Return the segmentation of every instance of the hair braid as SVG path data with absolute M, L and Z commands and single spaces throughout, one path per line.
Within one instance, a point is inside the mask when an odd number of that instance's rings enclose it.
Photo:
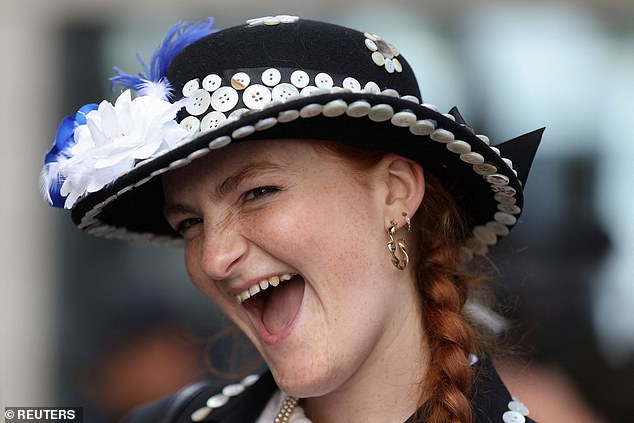
M 416 278 L 421 301 L 424 328 L 427 334 L 430 358 L 421 400 L 424 400 L 425 421 L 432 423 L 472 423 L 472 411 L 468 397 L 473 381 L 473 374 L 469 361 L 469 354 L 475 350 L 476 343 L 473 329 L 460 312 L 466 300 L 470 285 L 479 279 L 457 271 L 459 246 L 464 238 L 464 225 L 457 208 L 448 194 L 431 175 L 426 174 L 426 191 L 419 217 L 417 248 L 419 252 L 416 265 Z

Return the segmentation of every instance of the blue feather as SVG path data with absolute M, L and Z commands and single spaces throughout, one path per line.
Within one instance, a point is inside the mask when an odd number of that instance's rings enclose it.
M 180 22 L 174 25 L 170 28 L 159 46 L 152 55 L 149 67 L 141 55 L 137 54 L 138 59 L 142 66 L 143 72 L 135 76 L 124 72 L 120 69 L 115 67 L 117 75 L 109 79 L 112 85 L 118 85 L 132 89 L 138 92 L 145 90 L 150 84 L 159 84 L 163 86 L 163 91 L 168 97 L 171 90 L 169 82 L 166 78 L 167 71 L 173 59 L 185 48 L 200 39 L 217 31 L 212 29 L 214 22 L 214 18 L 210 17 L 198 23 Z

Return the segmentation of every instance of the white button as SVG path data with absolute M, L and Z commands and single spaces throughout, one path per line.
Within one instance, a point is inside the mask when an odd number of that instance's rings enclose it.
M 416 104 L 419 104 L 419 99 L 416 97 L 412 95 L 404 95 L 406 96 L 402 96 L 401 99 L 404 100 L 412 102 Z
M 423 103 L 422 106 L 436 112 L 440 113 L 440 112 L 438 107 L 432 104 L 427 103 Z
M 338 99 L 340 100 L 335 100 L 330 102 L 323 106 L 323 115 L 327 117 L 336 117 L 344 114 L 347 110 L 347 104 L 344 100 Z
M 458 154 L 463 154 L 467 153 L 471 151 L 471 145 L 466 142 L 461 140 L 457 140 L 448 144 L 447 145 L 447 149 L 452 152 Z
M 365 44 L 368 49 L 374 52 L 378 50 L 378 47 L 374 41 L 368 38 L 365 39 Z
M 269 129 L 277 124 L 277 119 L 273 117 L 269 117 L 261 120 L 257 122 L 254 126 L 257 132 L 258 131 L 263 131 Z
M 393 58 L 392 61 L 395 69 L 397 73 L 401 73 L 403 69 L 402 65 L 398 59 L 397 58 Z
M 216 138 L 209 143 L 208 146 L 211 149 L 216 149 L 221 148 L 227 145 L 232 141 L 231 137 L 225 135 L 220 137 Z
M 509 183 L 509 178 L 506 176 L 502 174 L 494 174 L 490 175 L 488 175 L 484 178 L 491 184 L 498 185 L 508 185 Z
M 490 187 L 493 192 L 496 193 L 501 193 L 506 195 L 513 196 L 516 194 L 516 190 L 513 187 L 509 186 L 491 185 Z
M 238 395 L 244 392 L 245 388 L 243 385 L 239 384 L 232 384 L 224 387 L 222 391 L 223 394 L 229 397 L 233 397 Z
M 237 139 L 246 137 L 254 133 L 255 131 L 255 127 L 250 125 L 248 125 L 237 129 L 232 132 L 232 138 Z M 224 389 L 223 392 L 224 394 Z
M 296 70 L 291 74 L 290 79 L 291 83 L 297 87 L 298 88 L 302 88 L 307 87 L 310 81 L 310 78 L 306 72 L 301 70 Z
M 272 26 L 278 25 L 282 22 L 281 21 L 278 17 L 269 17 L 263 20 L 263 21 L 265 25 Z
M 364 32 L 364 36 L 367 38 L 372 40 L 376 42 L 377 41 L 381 38 L 375 34 L 371 34 L 367 32 Z
M 201 407 L 192 413 L 190 419 L 194 422 L 201 422 L 211 413 L 212 409 L 208 407 Z
M 511 411 L 515 411 L 525 416 L 529 415 L 529 410 L 522 402 L 515 400 L 508 403 L 508 407 Z
M 515 225 L 517 221 L 516 217 L 510 214 L 503 212 L 496 212 L 494 215 L 494 220 L 498 222 L 505 225 L 510 226 Z
M 186 111 L 191 115 L 200 115 L 207 111 L 211 102 L 211 97 L 208 91 L 202 89 L 198 89 L 193 92 L 189 95 L 189 100 L 186 105 Z
M 517 214 L 521 213 L 521 208 L 515 204 L 505 204 L 501 203 L 497 205 L 497 206 L 500 211 L 511 214 Z
M 322 113 L 323 107 L 321 104 L 319 104 L 313 103 L 315 104 L 310 104 L 303 107 L 300 111 L 300 116 L 304 118 L 310 118 L 318 115 Z
M 373 54 L 372 52 L 372 59 L 376 65 L 380 66 L 384 66 L 385 62 L 385 58 L 381 52 L 377 51 L 376 50 Z
M 297 119 L 300 115 L 298 110 L 286 110 L 288 111 L 283 111 L 278 114 L 278 118 L 277 119 L 278 121 L 283 123 L 290 122 Z
M 239 96 L 236 90 L 230 87 L 222 87 L 213 92 L 211 99 L 211 103 L 213 108 L 218 111 L 226 112 L 234 108 L 238 104 Z
M 227 119 L 224 113 L 216 111 L 212 111 L 203 117 L 201 124 L 201 131 L 205 132 L 216 129 L 224 124 Z
M 493 174 L 497 172 L 497 167 L 491 164 L 487 163 L 483 163 L 481 164 L 477 164 L 473 165 L 474 172 L 480 175 L 489 175 Z
M 371 105 L 366 101 L 360 100 L 361 101 L 356 101 L 350 104 L 347 109 L 346 114 L 351 117 L 360 117 L 365 116 L 369 113 L 371 109 Z
M 480 139 L 482 141 L 488 146 L 490 145 L 490 141 L 489 137 L 485 135 L 480 134 L 475 136 Z
M 513 164 L 511 160 L 507 158 L 502 158 L 503 161 L 508 165 L 510 169 L 513 169 Z
M 256 110 L 261 110 L 265 105 L 271 101 L 272 97 L 271 93 L 269 89 L 263 85 L 258 84 L 254 84 L 245 89 L 242 95 L 244 105 L 251 109 Z
M 300 91 L 300 95 L 305 97 L 308 96 L 312 95 L 318 90 L 320 90 L 317 87 L 313 86 L 306 86 Z
M 239 73 L 234 74 L 232 78 L 231 79 L 231 85 L 234 89 L 238 90 L 242 90 L 249 86 L 250 82 L 250 78 L 249 75 L 243 72 L 239 72 Z
M 385 62 L 384 66 L 388 73 L 394 73 L 395 71 L 395 66 L 392 60 L 393 59 L 388 58 L 384 60 L 386 61 Z
M 357 92 L 361 90 L 361 86 L 357 79 L 356 79 L 352 77 L 347 77 L 343 80 L 342 84 L 343 88 L 345 88 L 349 89 L 354 92 Z
M 505 423 L 525 423 L 526 420 L 524 416 L 519 413 L 515 411 L 508 411 L 503 414 L 502 419 Z
M 491 230 L 494 233 L 499 236 L 505 236 L 509 234 L 510 232 L 509 228 L 507 226 L 495 221 L 489 221 L 491 222 L 487 222 L 485 226 Z
M 320 73 L 316 75 L 315 80 L 315 85 L 319 88 L 328 88 L 328 89 L 332 88 L 334 84 L 333 80 L 331 76 L 325 73 Z
M 447 144 L 454 141 L 455 139 L 454 134 L 451 132 L 441 128 L 435 130 L 431 133 L 430 138 L 435 141 L 442 143 L 447 143 Z
M 497 240 L 497 236 L 491 229 L 484 226 L 476 226 L 473 230 L 474 237 L 480 241 L 488 245 L 492 245 L 496 244 Z
M 263 83 L 268 86 L 272 87 L 276 85 L 280 82 L 281 78 L 281 74 L 279 70 L 273 68 L 269 68 L 263 72 L 261 78 Z
M 499 156 L 500 154 L 500 150 L 496 147 L 492 146 L 488 147 Z
M 367 83 L 366 84 L 363 91 L 372 94 L 380 94 L 381 92 L 380 88 L 375 82 L 371 81 Z
M 517 201 L 515 197 L 508 195 L 504 193 L 499 192 L 494 195 L 494 199 L 498 202 L 502 204 L 515 204 Z
M 190 133 L 197 132 L 200 127 L 200 120 L 194 116 L 188 116 L 180 122 L 181 127 L 183 128 Z
M 283 83 L 274 87 L 272 91 L 272 100 L 279 100 L 284 101 L 288 100 L 292 96 L 299 95 L 299 91 L 294 85 L 287 83 Z
M 246 108 L 240 108 L 230 112 L 232 113 L 228 116 L 228 120 L 238 120 L 241 116 L 250 111 L 250 109 Z
M 443 113 L 443 117 L 444 116 L 449 119 L 455 122 L 456 120 L 455 116 L 454 116 L 451 114 L 447 113 Z
M 293 23 L 298 22 L 299 18 L 298 16 L 290 15 L 279 15 L 275 16 L 280 20 L 281 23 L 286 23 L 284 24 Z
M 409 127 L 410 132 L 415 135 L 424 136 L 429 135 L 435 130 L 436 126 L 436 121 L 429 119 L 425 119 L 423 120 L 419 120 Z
M 207 407 L 214 409 L 219 408 L 223 406 L 229 401 L 229 397 L 223 394 L 218 394 L 209 398 L 206 403 Z
M 184 97 L 190 97 L 192 93 L 199 89 L 200 87 L 199 81 L 198 79 L 194 79 L 189 81 L 183 86 L 182 93 Z
M 401 97 L 400 96 L 397 90 L 391 89 L 386 89 L 381 92 L 382 96 L 383 95 L 392 97 L 397 98 Z
M 396 126 L 403 127 L 408 127 L 415 123 L 417 119 L 416 115 L 414 113 L 406 111 L 401 111 L 393 115 L 390 122 Z
M 468 153 L 462 154 L 460 155 L 460 159 L 465 162 L 471 164 L 479 164 L 484 163 L 484 157 L 478 153 L 474 152 L 470 152 Z
M 208 74 L 203 80 L 202 85 L 204 89 L 210 92 L 214 91 L 220 87 L 222 81 L 220 76 L 216 74 Z
M 368 115 L 370 119 L 375 122 L 381 122 L 389 120 L 394 114 L 393 108 L 389 105 L 385 104 L 379 104 L 372 107 Z

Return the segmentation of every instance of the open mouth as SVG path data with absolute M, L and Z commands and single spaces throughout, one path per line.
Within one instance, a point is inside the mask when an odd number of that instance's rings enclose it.
M 273 276 L 256 284 L 236 296 L 236 301 L 245 308 L 258 329 L 263 332 L 264 337 L 270 340 L 282 338 L 290 332 L 299 312 L 304 295 L 305 280 L 297 274 L 283 274 L 278 276 Z

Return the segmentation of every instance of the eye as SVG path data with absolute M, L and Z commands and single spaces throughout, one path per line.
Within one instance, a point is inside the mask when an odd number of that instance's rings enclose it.
M 280 191 L 279 187 L 271 186 L 264 186 L 262 187 L 255 188 L 245 192 L 244 197 L 245 201 L 253 201 Z
M 177 224 L 175 228 L 178 233 L 182 235 L 183 235 L 191 228 L 196 225 L 200 224 L 203 220 L 199 218 L 189 218 L 183 220 Z

